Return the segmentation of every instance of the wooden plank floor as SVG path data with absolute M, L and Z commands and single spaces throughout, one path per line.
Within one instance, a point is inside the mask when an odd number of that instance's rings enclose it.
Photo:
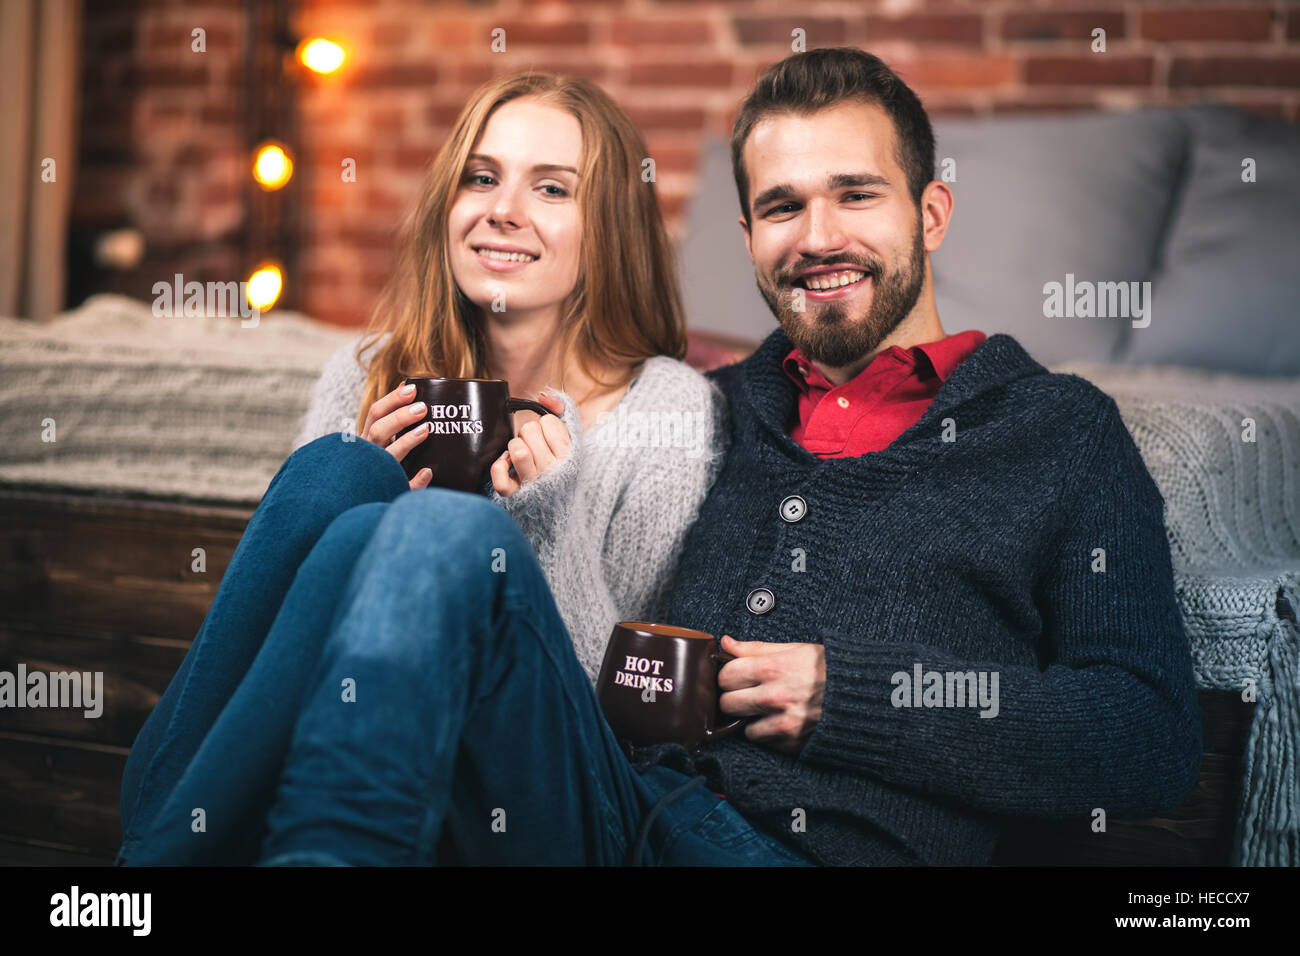
M 251 514 L 251 509 L 0 488 L 0 669 L 13 671 L 21 661 L 31 670 L 104 672 L 103 716 L 87 720 L 80 711 L 54 708 L 0 710 L 0 865 L 59 865 L 73 859 L 101 865 L 111 861 L 121 840 L 118 813 L 122 771 L 132 742 L 180 663 L 211 602 Z M 998 865 L 1226 865 L 1239 796 L 1240 764 L 1253 707 L 1231 693 L 1201 692 L 1205 753 L 1199 782 L 1185 804 L 1167 818 L 1109 822 L 1107 834 L 1092 834 L 1088 820 L 1014 823 L 994 858 Z M 206 572 L 191 569 L 195 548 L 206 552 Z

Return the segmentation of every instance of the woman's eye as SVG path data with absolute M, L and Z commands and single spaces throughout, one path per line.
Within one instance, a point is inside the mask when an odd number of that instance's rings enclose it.
M 568 191 L 563 188 L 550 183 L 541 187 L 542 189 L 546 191 L 546 195 L 554 197 L 563 197 L 568 195 Z
M 472 185 L 478 185 L 489 186 L 494 184 L 495 180 L 489 174 L 473 174 L 468 177 L 467 181 Z

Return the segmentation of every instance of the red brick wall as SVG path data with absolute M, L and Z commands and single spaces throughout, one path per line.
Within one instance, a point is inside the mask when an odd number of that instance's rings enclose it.
M 805 29 L 808 46 L 857 45 L 883 56 L 916 89 L 933 115 L 1177 104 L 1209 95 L 1294 122 L 1300 119 L 1300 4 L 1275 0 L 1144 2 L 1113 0 L 808 0 L 794 17 L 788 0 L 592 0 L 431 3 L 414 0 L 303 0 L 293 8 L 298 32 L 343 35 L 354 54 L 339 78 L 308 80 L 298 95 L 303 144 L 298 160 L 302 223 L 298 272 L 290 276 L 289 303 L 316 317 L 343 324 L 360 322 L 389 271 L 394 225 L 418 192 L 423 169 L 471 89 L 486 78 L 527 66 L 580 72 L 603 84 L 629 111 L 646 135 L 671 229 L 680 231 L 692 189 L 702 133 L 727 134 L 739 100 L 760 69 L 789 53 L 793 28 Z M 227 1 L 86 3 L 85 120 L 75 220 L 84 224 L 134 221 L 150 245 L 145 267 L 103 283 L 146 299 L 151 283 L 182 270 L 189 279 L 229 279 L 242 268 L 231 230 L 239 225 L 245 177 L 241 91 L 244 33 L 243 5 Z M 198 25 L 207 30 L 207 54 L 190 52 L 190 31 Z M 338 173 L 344 156 L 357 160 L 358 182 L 343 184 Z M 506 29 L 507 52 L 490 52 L 491 30 Z M 1092 29 L 1106 30 L 1107 52 L 1090 52 Z

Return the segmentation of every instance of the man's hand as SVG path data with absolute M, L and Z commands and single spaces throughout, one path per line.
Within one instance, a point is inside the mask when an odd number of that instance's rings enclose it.
M 825 655 L 823 645 L 804 643 L 740 642 L 724 634 L 720 648 L 738 658 L 724 665 L 719 672 L 720 711 L 731 716 L 759 716 L 744 728 L 747 739 L 792 756 L 802 750 L 820 718 L 825 682 Z

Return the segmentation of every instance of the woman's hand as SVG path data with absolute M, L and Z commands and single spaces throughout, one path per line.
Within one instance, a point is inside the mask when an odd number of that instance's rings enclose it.
M 544 389 L 538 396 L 539 402 L 555 413 L 525 422 L 519 429 L 517 436 L 510 441 L 505 452 L 493 463 L 490 471 L 493 487 L 503 497 L 509 497 L 516 493 L 522 485 L 534 480 L 552 468 L 570 450 L 570 438 L 568 430 L 559 416 L 564 412 L 564 400 Z
M 400 386 L 374 402 L 369 410 L 361 438 L 376 444 L 394 456 L 399 463 L 418 445 L 426 439 L 429 433 L 428 428 L 414 428 L 394 442 L 393 437 L 425 414 L 426 406 L 423 402 L 410 403 L 415 394 L 415 385 Z M 410 490 L 427 487 L 432 477 L 430 469 L 423 467 L 409 483 Z

